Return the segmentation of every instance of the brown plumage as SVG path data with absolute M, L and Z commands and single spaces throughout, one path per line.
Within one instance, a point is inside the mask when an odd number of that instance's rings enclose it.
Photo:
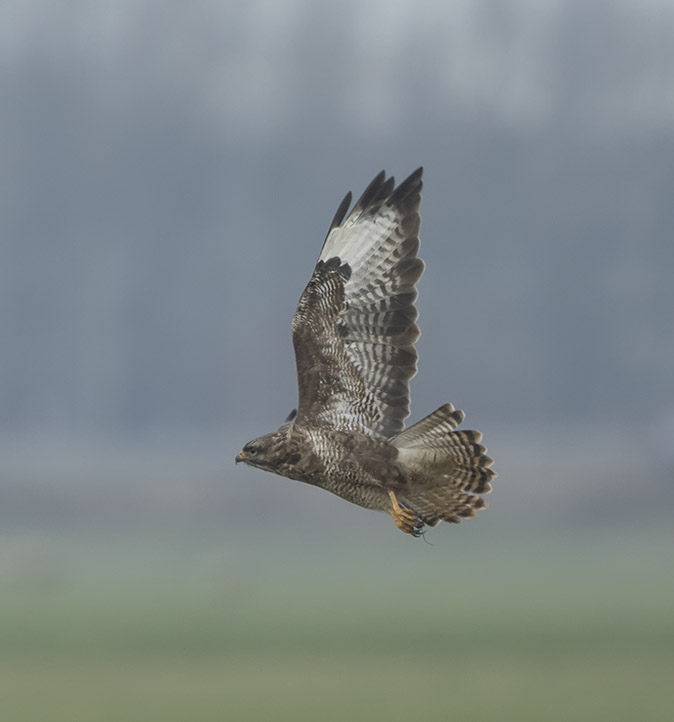
M 418 257 L 422 176 L 421 167 L 398 186 L 382 172 L 370 184 L 347 217 L 351 193 L 342 201 L 331 225 L 312 276 L 299 301 L 292 328 L 299 388 L 299 406 L 279 429 L 247 443 L 235 460 L 323 488 L 362 507 L 390 512 L 400 529 L 416 536 L 440 521 L 456 523 L 486 505 L 481 495 L 490 491 L 490 481 L 495 475 L 478 431 L 455 430 L 465 415 L 448 403 L 404 431 L 404 420 L 409 414 L 409 379 L 416 373 L 417 355 L 414 345 L 420 332 L 416 324 L 416 285 L 425 267 Z

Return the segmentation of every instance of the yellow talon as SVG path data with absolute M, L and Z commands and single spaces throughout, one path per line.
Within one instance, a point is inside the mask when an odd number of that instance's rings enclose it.
M 416 536 L 420 536 L 423 524 L 413 511 L 401 507 L 393 491 L 388 491 L 392 507 L 388 510 L 399 529 L 404 532 Z

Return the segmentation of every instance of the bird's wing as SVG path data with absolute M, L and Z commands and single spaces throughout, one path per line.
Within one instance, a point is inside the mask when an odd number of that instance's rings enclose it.
M 346 196 L 332 222 L 313 274 L 300 299 L 293 323 L 293 338 L 298 376 L 299 402 L 296 423 L 357 431 L 379 438 L 388 438 L 400 432 L 409 413 L 409 379 L 416 373 L 417 355 L 414 345 L 420 333 L 415 321 L 418 315 L 414 305 L 417 293 L 415 286 L 423 271 L 423 262 L 418 258 L 422 172 L 420 167 L 395 189 L 393 176 L 387 179 L 383 171 L 372 181 L 345 220 L 352 194 Z

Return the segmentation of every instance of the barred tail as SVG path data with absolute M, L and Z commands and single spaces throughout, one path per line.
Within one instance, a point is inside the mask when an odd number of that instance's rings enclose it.
M 465 414 L 448 403 L 391 439 L 391 443 L 399 450 L 399 462 L 409 473 L 410 485 L 400 497 L 402 503 L 411 509 L 427 524 L 432 526 L 441 521 L 458 523 L 462 517 L 473 517 L 476 510 L 487 506 L 480 495 L 491 491 L 490 482 L 497 474 L 490 468 L 494 461 L 486 454 L 486 448 L 480 444 L 482 433 L 472 430 L 455 430 L 464 419 Z

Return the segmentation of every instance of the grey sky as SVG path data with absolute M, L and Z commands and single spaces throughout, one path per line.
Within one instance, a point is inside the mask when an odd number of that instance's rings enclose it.
M 0 215 L 0 426 L 6 438 L 143 440 L 167 433 L 212 439 L 232 429 L 266 430 L 288 413 L 296 398 L 289 322 L 337 203 L 348 189 L 358 193 L 382 166 L 400 178 L 422 163 L 426 166 L 421 253 L 429 266 L 420 286 L 421 372 L 413 384 L 413 419 L 450 399 L 467 410 L 469 421 L 490 430 L 639 427 L 640 445 L 667 435 L 672 423 L 672 309 L 674 141 L 674 3 L 654 0 L 634 2 L 348 2 L 329 4 L 291 0 L 241 3 L 115 2 L 5 2 L 0 9 L 1 112 Z

